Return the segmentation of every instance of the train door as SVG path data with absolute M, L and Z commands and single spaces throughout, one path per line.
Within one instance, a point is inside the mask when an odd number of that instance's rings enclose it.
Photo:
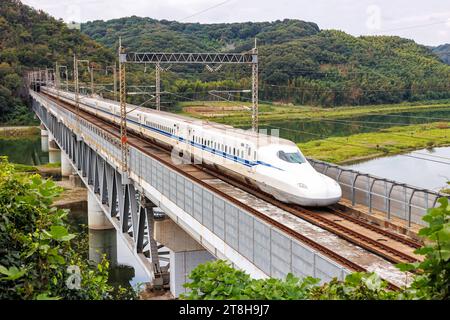
M 143 124 L 145 120 L 145 116 L 143 116 L 140 112 L 138 115 L 139 128 L 139 132 L 142 136 L 144 133 L 144 129 Z
M 110 104 L 109 109 L 111 115 L 110 116 L 111 119 L 115 124 L 116 120 L 115 113 L 114 109 L 112 105 L 111 106 Z

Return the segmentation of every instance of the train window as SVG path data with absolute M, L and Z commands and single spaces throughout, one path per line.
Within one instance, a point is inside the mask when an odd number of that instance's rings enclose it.
M 280 159 L 290 163 L 298 163 L 300 164 L 306 162 L 306 161 L 302 155 L 298 151 L 289 153 L 281 150 L 277 152 L 277 155 Z
M 236 150 L 237 149 L 233 148 L 233 153 L 234 157 L 236 154 Z
M 251 154 L 251 148 L 248 148 L 248 156 L 252 155 Z

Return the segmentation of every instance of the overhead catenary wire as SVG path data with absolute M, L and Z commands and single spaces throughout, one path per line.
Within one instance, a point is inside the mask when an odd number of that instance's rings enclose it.
M 232 0 L 226 0 L 206 8 L 202 10 L 185 17 L 179 20 L 181 22 L 194 17 L 202 14 L 206 12 L 216 8 L 220 6 L 224 5 L 229 2 L 234 1 Z
M 447 20 L 443 20 L 437 21 L 431 23 L 414 25 L 402 27 L 395 28 L 383 30 L 376 30 L 375 33 L 379 33 L 395 31 L 406 30 L 412 29 L 425 27 L 437 25 L 441 24 L 445 24 L 449 23 L 449 22 L 448 18 Z

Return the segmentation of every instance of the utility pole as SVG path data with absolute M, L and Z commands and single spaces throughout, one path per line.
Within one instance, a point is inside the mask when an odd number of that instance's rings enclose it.
M 55 65 L 55 85 L 56 89 L 60 90 L 60 68 L 58 62 L 56 62 Z
M 259 113 L 258 106 L 258 57 L 257 40 L 255 37 L 255 45 L 252 51 L 252 129 L 254 132 L 258 132 L 258 117 Z
M 109 68 L 113 71 L 113 92 L 114 100 L 117 101 L 117 62 L 115 62 L 114 65 L 108 66 L 107 66 L 105 70 L 106 70 L 106 76 Z
M 81 136 L 80 121 L 80 108 L 79 99 L 80 101 L 79 94 L 79 76 L 78 63 L 83 62 L 87 63 L 88 67 L 89 65 L 89 61 L 87 60 L 78 60 L 75 54 L 74 57 L 74 78 L 75 96 L 75 100 L 77 119 L 77 137 Z
M 127 129 L 126 116 L 127 118 L 126 105 L 126 74 L 125 76 L 126 68 L 125 69 L 126 61 L 126 56 L 124 48 L 122 46 L 121 38 L 119 38 L 119 48 L 118 52 L 119 64 L 119 84 L 120 92 L 119 90 L 120 108 L 120 133 L 121 137 L 122 169 L 122 180 L 123 184 L 127 184 L 128 178 L 128 150 Z
M 74 55 L 74 81 L 75 101 L 76 108 L 77 122 L 77 136 L 80 135 L 80 117 L 79 112 L 80 114 L 79 101 L 79 88 L 78 69 L 78 61 L 76 57 L 76 55 Z
M 91 63 L 89 67 L 90 67 L 90 71 L 91 85 L 91 95 L 93 98 L 94 94 L 94 67 L 92 63 Z
M 64 66 L 65 70 L 65 75 L 66 87 L 66 91 L 69 91 L 69 86 L 68 75 L 68 71 L 67 66 Z
M 61 69 L 64 69 L 65 71 L 65 90 L 68 91 L 68 85 L 69 81 L 68 80 L 68 71 L 67 66 L 61 65 L 58 64 L 58 69 L 57 73 L 59 81 L 59 90 L 61 87 Z
M 117 62 L 114 63 L 113 76 L 113 84 L 114 96 L 114 100 L 117 101 Z
M 156 95 L 155 93 L 156 99 L 156 108 L 159 112 L 161 103 L 160 98 L 160 72 L 161 70 L 160 63 L 156 63 L 155 71 L 156 85 Z

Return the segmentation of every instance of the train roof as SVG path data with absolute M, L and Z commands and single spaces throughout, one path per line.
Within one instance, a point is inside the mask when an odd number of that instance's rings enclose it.
M 263 133 L 256 133 L 251 130 L 246 130 L 227 125 L 209 121 L 172 113 L 165 111 L 158 111 L 153 109 L 127 104 L 127 107 L 132 109 L 133 111 L 138 110 L 145 113 L 161 116 L 176 121 L 178 121 L 190 124 L 194 126 L 199 126 L 203 129 L 213 130 L 216 134 L 235 138 L 241 140 L 245 140 L 260 147 L 273 144 L 295 146 L 295 143 L 289 140 L 271 136 Z M 106 103 L 112 104 L 119 106 L 118 102 L 113 100 L 105 99 L 99 96 L 91 98 Z
M 164 111 L 159 111 L 152 109 L 139 107 L 135 109 L 147 113 L 161 115 L 169 119 L 176 120 L 198 126 L 200 126 L 204 129 L 211 130 L 220 135 L 232 136 L 238 139 L 243 139 L 249 142 L 262 146 L 271 144 L 290 145 L 295 145 L 292 141 L 276 137 L 261 133 L 256 133 L 251 130 L 246 130 L 227 125 L 209 121 L 207 120 L 193 118 Z

